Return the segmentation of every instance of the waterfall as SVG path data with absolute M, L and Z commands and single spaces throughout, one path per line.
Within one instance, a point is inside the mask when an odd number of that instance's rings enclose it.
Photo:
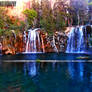
M 23 34 L 24 38 L 24 42 L 26 43 L 26 32 L 24 30 L 24 36 Z
M 84 53 L 86 49 L 86 42 L 85 35 L 86 37 L 85 33 L 86 34 L 85 30 L 83 30 L 84 26 L 79 26 L 81 27 L 72 27 L 72 28 L 68 36 L 69 37 L 67 45 L 66 53 Z
M 28 36 L 27 42 L 26 45 L 26 53 L 32 53 L 43 52 L 41 48 L 42 47 L 42 43 L 40 35 L 40 34 L 39 30 L 38 32 L 39 28 L 37 28 L 33 30 L 31 29 L 27 31 L 29 31 Z M 43 49 L 44 49 L 44 48 L 43 47 Z
M 55 43 L 55 38 L 53 34 L 53 41 L 54 51 L 57 52 L 58 52 L 58 50 Z

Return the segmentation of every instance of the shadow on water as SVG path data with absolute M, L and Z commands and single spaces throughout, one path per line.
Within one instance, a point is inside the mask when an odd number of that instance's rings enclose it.
M 27 54 L 23 54 L 9 55 L 0 55 L 0 60 L 39 60 L 37 59 L 42 60 L 92 60 L 92 53 L 31 53 L 29 54 L 25 53 Z
M 50 63 L 46 62 L 27 62 L 26 63 L 24 62 L 19 63 L 13 62 L 1 62 L 0 65 L 0 92 L 82 92 L 80 91 L 87 92 L 91 92 L 92 88 L 92 63 L 87 63 L 87 61 L 83 62 L 79 61 L 70 61 L 66 63 L 62 62 L 56 62 L 58 61 Z

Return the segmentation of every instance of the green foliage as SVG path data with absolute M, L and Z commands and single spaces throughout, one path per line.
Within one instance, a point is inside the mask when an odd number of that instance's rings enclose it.
M 35 10 L 31 9 L 26 9 L 24 12 L 24 14 L 28 17 L 33 20 L 35 19 L 36 16 L 37 18 L 37 12 Z
M 85 21 L 86 23 L 88 19 L 88 14 L 89 16 L 87 7 L 88 5 L 88 0 L 83 0 L 77 1 L 79 0 L 75 1 L 71 1 L 71 5 L 72 9 L 70 9 L 70 13 L 72 16 L 73 21 L 73 25 L 84 25 Z
M 3 27 L 7 26 L 7 23 L 6 23 L 9 19 L 7 15 L 6 14 L 7 12 L 5 8 L 1 8 L 0 6 L 0 28 L 5 28 Z
M 86 2 L 88 5 L 92 5 L 92 1 L 89 2 L 89 0 L 86 0 Z
M 56 31 L 61 31 L 66 25 L 65 21 L 65 17 L 67 17 L 67 13 L 65 12 L 64 11 L 65 7 L 62 9 L 64 10 L 62 10 L 57 7 L 59 4 L 60 3 L 55 3 L 57 4 L 55 8 L 52 9 L 48 3 L 50 2 L 47 1 L 43 1 L 41 5 L 41 11 L 40 9 L 41 13 L 40 16 L 41 14 L 40 23 L 40 27 L 42 28 L 47 32 L 48 32 L 49 35 L 51 35 Z M 63 4 L 62 4 L 59 6 L 63 6 Z
M 7 29 L 5 30 L 10 29 L 11 30 L 20 29 L 21 26 L 23 26 L 25 25 L 21 25 L 22 23 L 23 24 L 23 22 L 19 21 L 19 19 L 12 16 L 11 19 L 7 14 L 7 10 L 4 8 L 0 7 L 0 29 Z M 19 26 L 18 24 L 19 22 L 20 25 Z
M 41 63 L 39 62 L 42 60 L 38 59 L 36 61 L 37 63 Z
M 64 12 L 59 12 L 61 13 L 57 13 L 56 16 L 56 30 L 60 31 L 60 30 L 64 29 L 62 28 L 66 26 L 65 21 L 63 16 L 65 16 Z
M 4 46 L 8 46 L 10 48 L 15 49 L 15 45 L 18 41 L 19 40 L 20 40 L 20 36 L 23 32 L 25 29 L 24 30 L 25 26 L 25 23 L 24 22 L 19 20 L 18 18 L 11 16 L 11 17 L 7 15 L 7 12 L 5 8 L 0 8 L 0 41 Z M 16 37 L 19 37 L 17 41 L 17 38 Z M 16 49 L 17 51 L 17 48 Z
M 91 2 L 89 3 L 88 4 L 88 5 L 92 5 L 92 2 Z
M 1 29 L 0 30 L 0 36 L 3 36 L 3 34 L 5 30 Z
M 12 37 L 14 37 L 15 34 L 16 36 L 19 35 L 21 33 L 22 33 L 25 27 L 25 23 L 23 21 L 21 21 L 18 18 L 12 16 L 11 18 L 10 16 L 7 15 L 7 10 L 5 8 L 2 8 L 0 7 L 0 39 L 3 38 L 3 40 L 2 41 L 7 40 L 7 42 L 10 40 L 10 42 Z M 12 31 L 12 30 L 14 30 Z M 13 32 L 14 31 L 14 32 Z
M 31 25 L 31 28 L 34 24 L 34 20 L 35 20 L 37 16 L 37 12 L 33 9 L 27 9 L 22 12 L 26 15 L 27 19 L 27 23 L 29 26 L 30 27 Z
M 42 17 L 40 21 L 40 25 L 42 29 L 43 28 L 48 32 L 52 33 L 53 31 L 54 29 L 55 31 L 55 22 L 53 18 L 52 19 L 51 15 L 47 16 L 45 17 L 47 18 Z

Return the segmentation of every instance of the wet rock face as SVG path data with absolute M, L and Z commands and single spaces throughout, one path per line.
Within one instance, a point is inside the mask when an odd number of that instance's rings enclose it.
M 9 38 L 6 37 L 3 39 L 2 44 L 2 54 L 13 54 L 11 55 L 18 53 L 20 53 L 24 51 L 24 46 L 23 35 L 22 34 L 18 34 L 15 39 L 15 36 L 7 37 Z
M 56 43 L 53 43 L 53 36 L 47 36 L 49 35 L 45 36 L 44 35 L 44 39 L 45 51 L 48 52 L 56 52 L 55 48 L 56 50 L 57 48 L 57 52 L 65 52 L 66 50 L 67 44 L 67 40 L 68 38 L 65 33 L 61 32 L 56 32 L 54 35 L 54 42 Z
M 52 36 L 50 36 L 45 32 L 44 32 L 41 30 L 39 31 L 40 35 L 41 43 L 41 47 L 39 47 L 43 50 L 41 51 L 48 52 L 57 52 L 55 51 L 60 52 L 65 52 L 67 44 L 67 40 L 68 38 L 65 33 L 61 32 L 54 32 L 56 33 Z M 24 34 L 20 33 L 22 34 L 15 35 L 11 35 L 13 36 L 7 38 L 7 37 L 3 39 L 2 44 L 3 44 L 2 49 L 2 54 L 13 54 L 25 52 L 26 46 L 26 41 L 24 39 Z M 27 34 L 26 32 L 26 36 L 27 38 Z M 54 36 L 54 40 L 53 38 Z
M 67 40 L 68 38 L 65 33 L 61 32 L 56 32 L 55 35 L 55 40 L 57 48 L 59 52 L 65 52 L 66 50 L 67 44 Z
M 41 48 L 45 47 L 44 48 L 44 51 L 47 52 L 54 52 L 54 51 L 51 45 L 51 37 L 48 36 L 47 33 L 41 31 L 40 34 L 42 40 L 43 38 L 43 44 Z M 43 45 L 44 45 L 44 46 L 43 47 Z
M 87 27 L 86 25 L 86 30 L 87 34 L 92 34 L 92 28 L 89 24 Z
M 15 53 L 15 49 L 13 48 L 9 48 L 8 46 L 6 47 L 7 46 L 3 47 L 2 52 L 2 54 L 6 54 L 7 55 L 12 54 L 12 55 L 17 53 Z

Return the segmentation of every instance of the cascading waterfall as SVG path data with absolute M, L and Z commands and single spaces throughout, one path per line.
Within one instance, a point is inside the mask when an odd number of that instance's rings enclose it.
M 84 29 L 83 31 L 84 26 L 79 26 L 81 27 L 77 27 L 75 28 L 73 27 L 70 32 L 68 36 L 69 37 L 67 45 L 66 53 L 84 53 L 86 49 L 86 39 L 85 41 L 86 35 L 85 36 L 86 33 Z
M 26 53 L 32 53 L 43 52 L 45 51 L 41 49 L 42 44 L 40 36 L 40 33 L 38 32 L 39 28 L 37 28 L 33 30 L 31 29 L 27 31 L 29 31 L 28 36 L 27 42 L 26 45 Z M 43 47 L 43 49 L 44 49 L 44 48 Z

